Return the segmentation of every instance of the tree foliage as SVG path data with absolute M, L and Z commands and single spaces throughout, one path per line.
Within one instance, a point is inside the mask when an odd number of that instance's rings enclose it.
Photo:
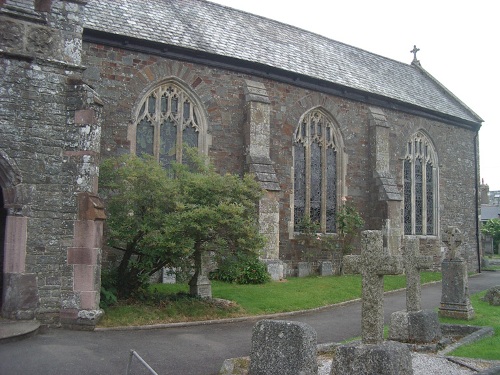
M 500 243 L 500 219 L 495 218 L 493 219 L 487 220 L 482 226 L 481 231 L 483 234 L 490 235 L 493 239 L 494 246 L 495 252 L 498 251 L 498 247 Z
M 195 272 L 199 272 L 201 267 L 201 256 L 204 251 L 211 251 L 222 254 L 256 253 L 263 245 L 263 239 L 258 230 L 256 204 L 261 194 L 261 189 L 251 176 L 220 175 L 194 150 L 185 150 L 187 162 L 183 164 L 175 164 L 172 170 L 165 170 L 152 158 L 141 158 L 129 155 L 107 160 L 102 164 L 100 185 L 106 204 L 108 216 L 106 234 L 109 246 L 124 251 L 117 270 L 116 287 L 121 298 L 141 291 L 152 275 L 163 267 L 184 267 L 194 264 Z

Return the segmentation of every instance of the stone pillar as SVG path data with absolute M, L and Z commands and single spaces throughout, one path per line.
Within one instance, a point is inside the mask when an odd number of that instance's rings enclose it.
M 460 230 L 456 227 L 450 226 L 444 231 L 442 240 L 446 245 L 448 249 L 447 258 L 443 261 L 441 266 L 442 272 L 442 294 L 441 303 L 439 309 L 439 315 L 445 317 L 449 317 L 468 320 L 474 318 L 474 311 L 469 298 L 467 263 L 460 255 L 459 248 L 463 241 L 463 236 Z
M 2 316 L 11 319 L 33 319 L 35 316 L 35 311 L 39 304 L 37 283 L 35 274 L 26 272 L 25 266 L 26 262 L 26 251 L 27 231 L 28 217 L 7 216 L 6 220 L 4 249 L 3 290 Z
M 260 232 L 266 239 L 266 244 L 262 251 L 260 256 L 263 261 L 268 264 L 268 270 L 274 280 L 283 278 L 283 265 L 279 258 L 279 199 L 278 194 L 280 187 L 273 164 L 270 158 L 270 103 L 265 86 L 258 82 L 246 80 L 245 84 L 247 122 L 245 126 L 245 137 L 247 156 L 247 163 L 248 171 L 252 173 L 265 191 L 264 195 L 259 202 L 259 218 Z
M 378 218 L 380 223 L 385 223 L 386 219 L 391 221 L 391 239 L 398 243 L 391 244 L 393 248 L 400 249 L 402 232 L 401 217 L 401 206 L 402 198 L 393 175 L 390 171 L 390 144 L 389 140 L 390 132 L 390 128 L 384 113 L 380 108 L 374 107 L 370 107 L 371 150 L 373 163 L 372 165 L 375 184 L 378 190 L 376 193 L 378 202 L 374 208 L 374 217 Z
M 69 117 L 65 151 L 66 167 L 73 179 L 73 187 L 77 202 L 77 218 L 74 222 L 73 239 L 72 246 L 67 248 L 67 264 L 72 272 L 72 285 L 65 285 L 65 289 L 62 294 L 62 308 L 60 314 L 60 320 L 63 325 L 83 329 L 92 329 L 102 314 L 99 308 L 100 294 L 101 254 L 103 230 L 103 223 L 105 219 L 104 206 L 97 194 L 98 186 L 98 167 L 100 156 L 101 117 L 102 103 L 94 91 L 84 83 L 77 79 L 69 79 L 68 84 L 68 108 L 73 115 Z

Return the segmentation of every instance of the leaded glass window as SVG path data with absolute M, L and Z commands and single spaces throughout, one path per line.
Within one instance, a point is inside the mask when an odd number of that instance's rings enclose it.
M 338 194 L 337 179 L 338 172 L 337 155 L 339 151 L 338 134 L 334 123 L 330 117 L 320 109 L 314 109 L 303 116 L 294 134 L 294 231 L 300 232 L 300 226 L 306 216 L 319 225 L 321 232 L 326 233 L 332 233 L 336 231 L 336 224 L 335 219 L 337 207 L 337 198 Z
M 182 162 L 182 146 L 199 147 L 199 135 L 200 131 L 199 110 L 189 94 L 173 81 L 158 86 L 147 95 L 140 104 L 138 115 L 136 119 L 136 140 L 135 151 L 137 155 L 149 154 L 154 156 L 166 169 L 174 162 Z
M 407 144 L 403 168 L 404 211 L 403 215 L 404 225 L 404 231 L 406 235 L 435 235 L 436 231 L 437 212 L 436 211 L 437 183 L 437 166 L 436 155 L 432 144 L 425 134 L 418 131 Z

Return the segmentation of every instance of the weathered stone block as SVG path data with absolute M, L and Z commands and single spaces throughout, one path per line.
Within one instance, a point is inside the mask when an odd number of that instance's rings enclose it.
M 334 356 L 332 364 L 331 375 L 366 375 L 373 374 L 396 375 L 413 375 L 411 354 L 407 346 L 404 344 L 392 341 L 387 341 L 380 344 L 348 344 L 337 347 Z
M 437 341 L 442 337 L 440 325 L 437 312 L 430 310 L 422 310 L 418 311 L 399 311 L 392 314 L 391 315 L 389 334 L 389 339 L 396 341 L 408 343 L 429 343 Z
M 250 375 L 310 375 L 317 374 L 318 367 L 316 358 L 317 354 L 317 334 L 309 325 L 299 322 L 263 320 L 254 325 L 252 336 L 252 347 L 250 359 Z

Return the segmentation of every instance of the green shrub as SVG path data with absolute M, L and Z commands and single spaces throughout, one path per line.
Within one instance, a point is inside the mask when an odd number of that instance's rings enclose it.
M 267 272 L 267 268 L 265 264 L 259 260 L 257 256 L 253 255 L 248 255 L 244 256 L 231 256 L 220 260 L 218 269 L 210 274 L 211 279 L 232 283 L 235 282 L 239 284 L 263 284 L 270 281 L 270 276 Z
M 116 270 L 103 270 L 101 273 L 100 303 L 100 308 L 106 308 L 113 305 L 117 303 L 117 290 L 116 286 L 117 274 Z

